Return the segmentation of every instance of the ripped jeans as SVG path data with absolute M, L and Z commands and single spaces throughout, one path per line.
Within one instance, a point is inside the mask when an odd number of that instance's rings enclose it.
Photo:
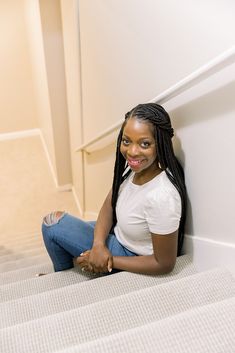
M 92 248 L 93 243 L 95 222 L 86 222 L 78 218 L 63 212 L 54 212 L 43 218 L 42 230 L 44 242 L 49 255 L 53 263 L 54 269 L 56 272 L 65 270 L 74 267 L 73 259 L 82 253 Z M 114 234 L 109 234 L 106 240 L 106 245 L 113 256 L 135 256 L 136 254 L 130 251 L 120 244 Z

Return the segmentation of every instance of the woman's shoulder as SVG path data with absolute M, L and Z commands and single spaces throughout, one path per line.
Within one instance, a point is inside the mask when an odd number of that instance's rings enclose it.
M 177 202 L 181 202 L 181 199 L 178 191 L 176 188 L 169 179 L 165 171 L 163 171 L 156 179 L 154 183 L 152 183 L 152 187 L 148 192 L 146 196 L 148 202 L 153 203 L 158 203 L 162 204 L 164 202 L 168 203 L 174 201 L 174 200 Z

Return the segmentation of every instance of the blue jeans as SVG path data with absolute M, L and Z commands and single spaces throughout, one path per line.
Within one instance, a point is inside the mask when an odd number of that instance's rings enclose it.
M 56 272 L 68 269 L 74 267 L 73 259 L 82 253 L 92 248 L 93 243 L 95 222 L 86 222 L 66 213 L 55 223 L 49 225 L 44 221 L 42 225 L 42 230 L 44 242 L 49 255 L 53 263 L 54 269 Z M 109 234 L 106 240 L 106 245 L 114 257 L 115 256 L 135 256 L 136 254 L 130 251 L 120 244 L 114 234 Z

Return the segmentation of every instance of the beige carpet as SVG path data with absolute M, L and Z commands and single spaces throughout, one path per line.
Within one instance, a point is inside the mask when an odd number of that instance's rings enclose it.
M 47 213 L 54 210 L 65 210 L 74 215 L 78 215 L 78 211 L 73 197 L 72 192 L 60 192 L 56 189 L 43 148 L 41 141 L 39 136 L 3 141 L 0 142 L 0 163 L 1 167 L 0 180 L 0 212 L 1 216 L 0 229 L 0 243 L 4 238 L 22 234 L 40 232 L 42 217 Z

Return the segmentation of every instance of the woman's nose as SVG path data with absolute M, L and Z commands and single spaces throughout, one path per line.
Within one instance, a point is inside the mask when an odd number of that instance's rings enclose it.
M 129 156 L 133 156 L 131 157 L 138 155 L 139 153 L 139 147 L 137 145 L 133 144 L 132 143 L 129 147 L 127 152 Z

